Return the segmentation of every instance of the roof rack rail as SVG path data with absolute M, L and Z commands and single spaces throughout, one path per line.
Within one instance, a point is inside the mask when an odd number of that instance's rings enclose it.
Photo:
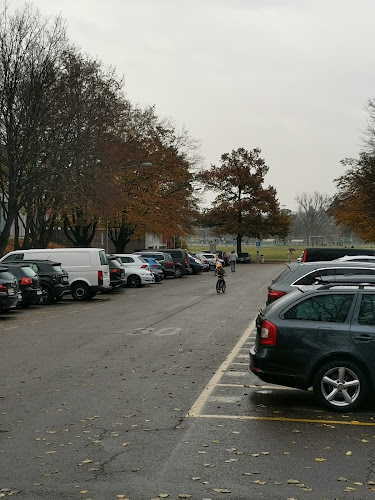
M 322 285 L 322 288 L 329 288 L 333 286 L 356 285 L 359 286 L 375 286 L 375 275 L 337 275 L 335 276 L 320 276 L 315 278 L 315 284 L 319 284 Z

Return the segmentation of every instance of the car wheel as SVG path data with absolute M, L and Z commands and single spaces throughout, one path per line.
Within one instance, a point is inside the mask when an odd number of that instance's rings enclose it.
M 141 279 L 139 276 L 135 275 L 130 275 L 127 280 L 127 285 L 132 288 L 137 288 L 141 287 Z
M 368 392 L 368 380 L 362 368 L 355 363 L 347 360 L 340 359 L 330 362 L 322 366 L 315 375 L 313 386 L 314 393 L 320 402 L 327 408 L 332 411 L 339 412 L 344 412 L 351 411 L 360 406 L 365 399 Z
M 82 282 L 77 282 L 79 283 L 73 283 L 71 287 L 71 291 L 73 299 L 75 300 L 82 301 L 87 300 L 90 298 L 90 294 L 88 285 Z
M 182 278 L 183 274 L 183 270 L 182 269 L 178 267 L 178 268 L 175 269 L 175 277 L 178 278 Z
M 42 285 L 42 294 L 40 302 L 40 304 L 45 305 L 51 304 L 53 301 L 53 294 L 50 288 L 46 285 Z
M 90 291 L 89 293 L 89 297 L 90 299 L 96 296 L 97 292 L 96 291 L 94 292 L 95 291 Z

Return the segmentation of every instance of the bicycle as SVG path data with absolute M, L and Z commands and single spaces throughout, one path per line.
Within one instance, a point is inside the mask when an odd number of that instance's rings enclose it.
M 217 293 L 221 293 L 219 292 L 225 293 L 226 287 L 226 283 L 223 276 L 218 276 L 218 279 L 216 285 L 216 289 Z

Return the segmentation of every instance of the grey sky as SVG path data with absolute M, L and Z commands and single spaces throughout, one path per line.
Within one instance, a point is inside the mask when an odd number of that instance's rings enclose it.
M 241 147 L 248 149 L 260 147 L 270 170 L 265 182 L 275 186 L 281 204 L 294 210 L 296 194 L 317 191 L 331 195 L 336 191 L 333 179 L 345 172 L 339 160 L 358 154 L 367 118 L 364 108 L 369 98 L 375 98 L 375 67 L 371 61 L 375 42 L 375 2 L 371 0 L 69 0 L 35 0 L 30 2 L 46 16 L 61 14 L 67 23 L 69 39 L 92 57 L 97 57 L 106 65 L 115 66 L 119 75 L 124 75 L 126 95 L 131 101 L 143 105 L 155 104 L 158 116 L 172 118 L 179 129 L 184 125 L 192 136 L 201 142 L 201 150 L 207 165 L 218 164 L 222 154 Z M 9 0 L 11 9 L 24 6 L 24 0 Z

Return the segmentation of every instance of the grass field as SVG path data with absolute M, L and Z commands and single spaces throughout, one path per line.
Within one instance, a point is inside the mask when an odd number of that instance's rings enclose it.
M 283 246 L 281 245 L 275 245 L 271 246 L 263 246 L 259 247 L 259 256 L 264 255 L 264 262 L 287 262 L 287 253 L 290 246 L 288 245 Z M 248 252 L 251 256 L 251 262 L 257 262 L 257 248 L 253 245 L 242 245 L 242 252 Z M 294 249 L 293 254 L 292 261 L 295 261 L 303 252 L 306 245 L 301 246 L 293 246 Z M 200 245 L 200 246 L 189 245 L 188 247 L 189 251 L 194 252 L 205 251 L 209 250 L 209 245 L 204 246 Z M 224 251 L 228 253 L 233 249 L 236 250 L 236 248 L 232 246 L 218 245 L 216 249 Z M 373 245 L 367 247 L 373 249 Z M 366 248 L 366 246 L 361 246 L 360 248 Z M 334 247 L 337 248 L 345 248 L 343 247 Z
M 289 245 L 284 246 L 269 246 L 259 247 L 259 258 L 262 254 L 264 257 L 264 261 L 274 262 L 278 261 L 283 262 L 283 261 L 287 262 L 287 254 Z M 256 262 L 257 258 L 257 248 L 253 245 L 242 245 L 242 252 L 248 252 L 251 256 L 251 262 Z M 209 246 L 197 246 L 189 245 L 188 250 L 192 252 L 206 251 L 209 250 Z M 296 260 L 302 253 L 305 247 L 306 246 L 292 246 L 295 250 L 293 253 L 293 260 Z M 216 250 L 221 250 L 229 253 L 232 249 L 237 250 L 232 246 L 218 245 Z

